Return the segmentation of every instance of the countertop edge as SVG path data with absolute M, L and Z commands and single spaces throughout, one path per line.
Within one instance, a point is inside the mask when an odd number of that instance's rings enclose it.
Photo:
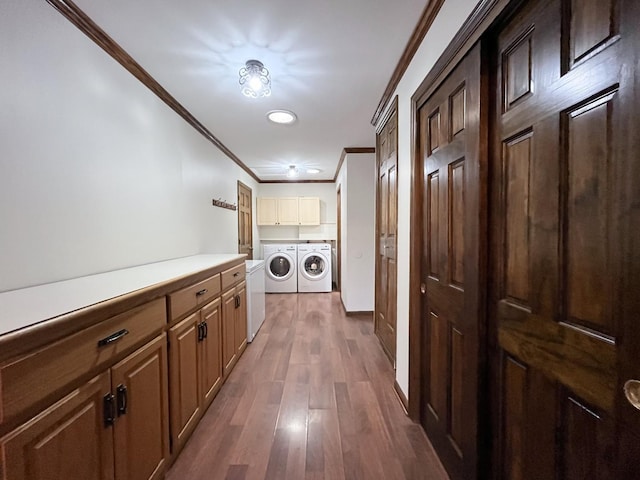
M 194 258 L 216 257 L 216 260 L 205 266 L 191 269 L 181 274 L 151 282 L 132 290 L 124 291 L 118 295 L 105 297 L 97 301 L 84 304 L 72 310 L 61 311 L 35 321 L 30 321 L 19 327 L 0 333 L 0 363 L 20 354 L 77 332 L 135 307 L 162 297 L 174 291 L 204 279 L 245 261 L 246 254 L 230 254 L 228 255 L 198 255 L 135 267 L 68 280 L 69 288 L 73 288 L 73 282 L 93 277 L 93 280 L 101 275 L 111 275 L 118 272 L 135 273 L 136 269 L 147 268 Z M 36 300 L 39 289 L 54 284 L 48 284 L 23 290 L 30 290 Z

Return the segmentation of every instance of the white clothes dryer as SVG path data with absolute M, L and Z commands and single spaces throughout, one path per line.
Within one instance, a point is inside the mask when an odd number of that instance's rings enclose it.
M 297 271 L 296 267 L 297 261 L 297 244 L 264 244 L 265 271 L 265 292 L 270 293 L 293 293 L 297 292 Z
M 311 243 L 298 245 L 298 292 L 332 292 L 331 256 L 331 245 L 327 244 L 315 244 Z

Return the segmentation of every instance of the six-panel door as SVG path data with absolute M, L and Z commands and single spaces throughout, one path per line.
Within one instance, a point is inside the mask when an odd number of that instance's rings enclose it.
M 638 28 L 640 21 L 638 2 L 619 0 L 543 0 L 528 3 L 501 28 L 493 49 L 497 53 L 494 89 L 495 133 L 493 148 L 490 273 L 493 280 L 489 311 L 499 343 L 491 373 L 496 382 L 497 477 L 519 479 L 561 478 L 570 479 L 611 479 L 638 478 L 637 452 L 632 470 L 618 467 L 618 456 L 632 458 L 632 441 L 620 447 L 640 413 L 627 405 L 621 386 L 629 376 L 638 374 L 638 258 L 638 153 Z

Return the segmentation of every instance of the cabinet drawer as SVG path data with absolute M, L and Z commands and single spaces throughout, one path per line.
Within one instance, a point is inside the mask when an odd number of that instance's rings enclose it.
M 172 321 L 177 319 L 198 306 L 204 304 L 219 295 L 221 290 L 220 281 L 220 273 L 195 284 L 172 293 L 168 295 L 169 302 L 170 320 Z
M 241 264 L 236 266 L 222 272 L 222 290 L 224 290 L 245 278 L 246 267 L 244 262 Z
M 156 333 L 162 330 L 166 324 L 166 310 L 165 299 L 161 298 L 140 306 L 67 337 L 27 355 L 0 366 L 0 423 L 13 418 L 43 400 L 57 393 L 65 393 L 61 390 L 84 376 L 108 367 L 128 352 Z

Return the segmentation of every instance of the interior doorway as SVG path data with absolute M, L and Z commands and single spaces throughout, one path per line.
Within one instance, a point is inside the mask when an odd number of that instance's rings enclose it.
M 253 260 L 253 238 L 252 233 L 253 229 L 252 224 L 252 190 L 246 185 L 239 181 L 238 182 L 238 252 L 241 254 L 246 254 L 248 260 Z

